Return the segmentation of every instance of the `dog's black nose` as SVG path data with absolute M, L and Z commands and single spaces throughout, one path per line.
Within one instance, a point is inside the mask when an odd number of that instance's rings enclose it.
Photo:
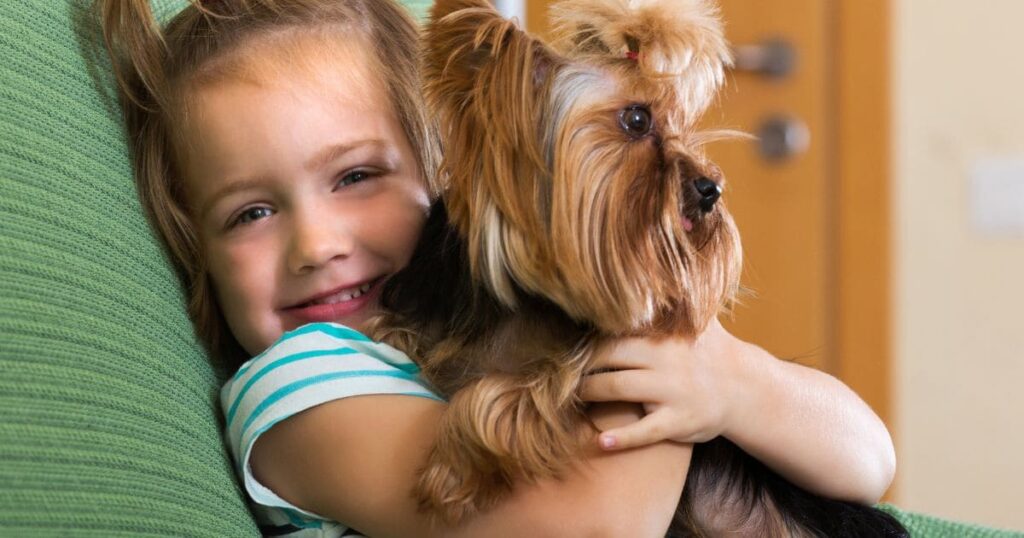
M 716 182 L 706 177 L 701 177 L 693 181 L 694 185 L 701 198 L 699 204 L 702 211 L 706 213 L 711 211 L 722 194 L 722 189 Z

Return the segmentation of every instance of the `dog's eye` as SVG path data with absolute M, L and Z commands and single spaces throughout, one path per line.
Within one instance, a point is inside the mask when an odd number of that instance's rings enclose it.
M 630 135 L 634 137 L 641 137 L 646 135 L 650 132 L 653 122 L 649 111 L 646 107 L 639 105 L 634 105 L 624 109 L 620 113 L 619 119 L 621 127 Z

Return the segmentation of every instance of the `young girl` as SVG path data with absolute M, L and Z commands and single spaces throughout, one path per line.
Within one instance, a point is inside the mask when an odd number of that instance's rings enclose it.
M 358 333 L 375 312 L 382 283 L 408 263 L 436 191 L 430 182 L 439 162 L 439 142 L 419 95 L 415 25 L 391 0 L 220 0 L 192 4 L 160 30 L 146 0 L 98 0 L 119 84 L 142 200 L 188 285 L 190 315 L 212 354 L 234 369 L 250 356 L 221 392 L 231 449 L 265 535 L 340 536 L 358 529 L 369 536 L 656 536 L 667 528 L 684 483 L 692 443 L 724 435 L 798 485 L 823 495 L 867 503 L 876 502 L 893 478 L 893 447 L 883 424 L 855 394 L 829 375 L 777 360 L 755 346 L 738 341 L 715 324 L 695 341 L 624 339 L 605 349 L 597 364 L 623 370 L 592 376 L 581 389 L 584 400 L 609 403 L 592 406 L 591 417 L 604 432 L 583 463 L 562 479 L 517 485 L 510 499 L 454 528 L 445 528 L 417 510 L 409 493 L 445 405 L 418 379 L 416 366 L 405 356 Z

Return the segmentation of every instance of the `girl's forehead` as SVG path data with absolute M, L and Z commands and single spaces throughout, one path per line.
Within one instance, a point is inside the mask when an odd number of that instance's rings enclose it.
M 373 63 L 358 48 L 338 56 L 339 49 L 324 45 L 320 49 L 286 64 L 280 50 L 260 55 L 257 48 L 243 61 L 261 65 L 244 66 L 232 72 L 222 72 L 218 78 L 192 88 L 187 115 L 179 140 L 187 196 L 192 204 L 203 205 L 210 189 L 225 178 L 257 176 L 275 170 L 299 170 L 297 163 L 309 160 L 312 153 L 330 145 L 354 144 L 363 140 L 381 140 L 387 148 L 403 145 L 405 136 L 397 120 L 387 92 L 377 80 Z M 313 42 L 302 43 L 304 48 L 292 48 L 291 52 L 300 53 L 323 43 Z
M 189 76 L 183 88 L 186 101 L 191 93 L 225 82 L 240 82 L 263 86 L 305 88 L 325 83 L 360 87 L 378 94 L 385 86 L 379 75 L 379 60 L 372 45 L 357 32 L 346 32 L 334 26 L 307 29 L 297 28 L 280 30 L 244 40 L 232 49 L 207 62 Z
M 205 134 L 212 115 L 240 95 L 261 97 L 264 102 L 272 96 L 278 96 L 277 102 L 288 104 L 289 100 L 317 108 L 325 106 L 353 110 L 372 110 L 392 114 L 393 108 L 389 95 L 377 69 L 378 61 L 371 49 L 358 38 L 316 33 L 261 38 L 227 54 L 213 64 L 205 66 L 181 87 L 175 137 L 181 150 L 186 150 Z

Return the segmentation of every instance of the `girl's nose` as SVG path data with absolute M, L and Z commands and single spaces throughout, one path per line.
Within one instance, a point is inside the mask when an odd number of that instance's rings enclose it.
M 330 222 L 330 219 L 319 219 L 308 216 L 298 216 L 292 221 L 291 240 L 287 257 L 288 269 L 294 274 L 305 274 L 320 268 L 337 258 L 344 258 L 350 255 L 354 247 L 354 238 L 345 227 Z

